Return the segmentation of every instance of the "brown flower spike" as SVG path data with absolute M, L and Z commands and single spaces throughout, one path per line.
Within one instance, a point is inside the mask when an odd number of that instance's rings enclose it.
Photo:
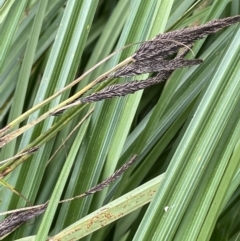
M 122 67 L 115 72 L 110 74 L 108 78 L 124 77 L 137 75 L 154 72 L 158 73 L 156 77 L 141 81 L 133 81 L 122 84 L 118 84 L 107 87 L 100 91 L 89 95 L 77 101 L 79 104 L 82 103 L 94 102 L 115 97 L 125 96 L 126 95 L 131 94 L 139 90 L 144 89 L 152 85 L 157 84 L 168 79 L 172 72 L 176 69 L 183 68 L 202 63 L 202 60 L 198 59 L 188 60 L 183 58 L 184 57 L 196 40 L 203 38 L 208 35 L 215 33 L 223 28 L 231 25 L 240 22 L 240 15 L 212 21 L 200 26 L 182 29 L 158 35 L 153 39 L 142 44 L 142 45 L 133 55 L 134 62 Z M 180 49 L 185 46 L 184 52 L 173 59 L 167 60 L 172 55 L 178 53 Z

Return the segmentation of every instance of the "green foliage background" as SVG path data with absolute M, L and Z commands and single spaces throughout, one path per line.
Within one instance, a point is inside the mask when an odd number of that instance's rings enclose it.
M 1 166 L 1 173 L 9 169 L 11 173 L 5 176 L 0 187 L 0 212 L 28 206 L 25 200 L 6 187 L 5 182 L 12 186 L 33 204 L 40 204 L 50 199 L 50 204 L 43 215 L 17 229 L 3 240 L 46 240 L 48 236 L 55 240 L 111 240 L 115 241 L 180 240 L 240 240 L 239 198 L 240 121 L 240 24 L 228 28 L 195 44 L 193 50 L 196 57 L 204 59 L 204 63 L 199 66 L 175 71 L 167 82 L 129 96 L 76 107 L 66 111 L 63 115 L 46 119 L 3 147 L 0 153 L 0 160 L 4 160 L 31 146 L 41 146 L 35 154 L 22 157 L 15 162 L 11 161 Z M 0 37 L 0 128 L 15 120 L 23 113 L 39 103 L 41 108 L 29 115 L 27 119 L 13 127 L 16 129 L 35 119 L 80 90 L 94 79 L 132 54 L 138 46 L 134 45 L 119 53 L 90 74 L 76 86 L 44 105 L 40 103 L 61 89 L 112 52 L 125 45 L 150 39 L 159 33 L 189 26 L 199 25 L 211 20 L 240 14 L 240 0 L 197 0 L 130 0 L 72 0 L 68 1 L 62 0 L 9 0 L 0 2 Z M 109 187 L 96 194 L 59 205 L 57 201 L 81 194 L 109 176 L 119 167 L 129 160 L 134 154 L 138 155 L 137 163 L 118 180 Z M 81 125 L 49 163 L 50 158 L 64 141 L 68 135 L 93 107 L 93 112 Z M 123 82 L 130 79 L 114 79 L 114 82 Z M 149 75 L 144 75 L 136 78 L 145 79 Z

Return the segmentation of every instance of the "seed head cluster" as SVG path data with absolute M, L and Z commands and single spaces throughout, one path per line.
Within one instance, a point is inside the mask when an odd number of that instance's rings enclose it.
M 215 33 L 223 28 L 231 25 L 240 22 L 240 15 L 211 21 L 203 25 L 199 26 L 182 29 L 157 35 L 156 37 L 149 41 L 144 42 L 141 46 L 132 56 L 133 62 L 120 68 L 113 73 L 109 74 L 108 79 L 112 78 L 125 77 L 150 73 L 156 73 L 155 77 L 140 81 L 132 81 L 121 84 L 117 84 L 107 87 L 100 91 L 89 95 L 80 99 L 80 103 L 94 102 L 115 97 L 125 96 L 133 93 L 137 91 L 159 83 L 168 79 L 171 74 L 174 70 L 200 64 L 204 61 L 200 59 L 186 59 L 184 58 L 196 40 L 206 37 L 208 35 Z M 173 54 L 177 54 L 175 58 L 171 58 Z M 182 49 L 184 50 L 180 53 L 178 52 Z

